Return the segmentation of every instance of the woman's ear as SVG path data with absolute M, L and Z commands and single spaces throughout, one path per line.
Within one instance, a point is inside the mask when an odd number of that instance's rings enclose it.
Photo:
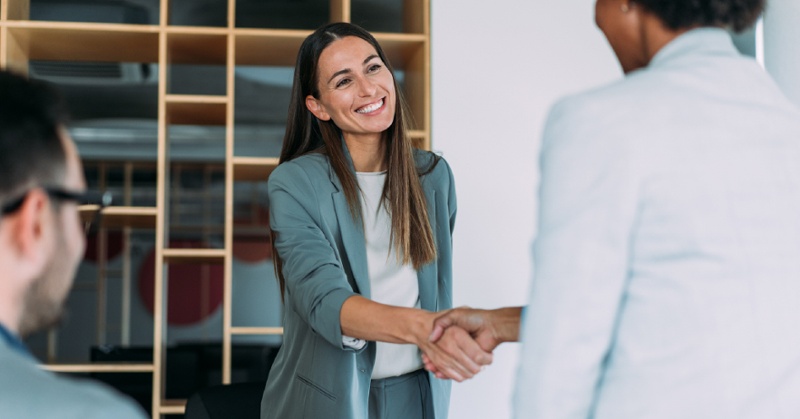
M 308 110 L 313 114 L 320 120 L 327 121 L 331 119 L 330 115 L 326 112 L 323 105 L 316 98 L 309 94 L 306 98 L 305 103 Z

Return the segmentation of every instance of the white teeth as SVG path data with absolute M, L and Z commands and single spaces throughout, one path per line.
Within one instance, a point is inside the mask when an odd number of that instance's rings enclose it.
M 369 113 L 374 111 L 377 110 L 383 106 L 384 101 L 383 99 L 378 102 L 374 104 L 363 107 L 355 111 L 358 113 Z

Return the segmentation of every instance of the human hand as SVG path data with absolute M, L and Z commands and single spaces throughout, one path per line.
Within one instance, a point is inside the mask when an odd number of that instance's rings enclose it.
M 491 353 L 501 342 L 511 342 L 519 340 L 519 331 L 523 307 L 507 307 L 491 310 L 472 309 L 466 306 L 442 312 L 434 322 L 434 326 L 429 340 L 440 344 L 449 339 L 447 335 L 450 330 L 463 330 L 469 333 L 482 350 Z M 423 360 L 426 369 L 432 372 L 439 378 L 454 378 L 448 371 L 441 369 L 437 363 L 423 355 Z
M 449 327 L 441 333 L 439 340 L 435 343 L 429 340 L 429 335 L 424 336 L 419 346 L 423 353 L 422 358 L 427 369 L 437 374 L 438 378 L 448 378 L 460 382 L 470 378 L 482 370 L 484 366 L 491 364 L 493 358 L 492 354 L 481 349 L 477 342 L 463 329 L 456 327 Z M 431 333 L 433 328 L 431 319 Z M 436 317 L 437 313 L 431 313 Z
M 449 328 L 453 326 L 463 329 L 469 333 L 483 350 L 489 352 L 493 351 L 498 345 L 504 341 L 492 318 L 493 311 L 489 310 L 474 309 L 465 306 L 443 312 L 435 321 L 433 330 L 430 339 L 433 343 L 439 341 Z
M 489 313 L 485 310 L 479 310 L 466 307 L 443 311 L 435 321 L 430 340 L 445 348 L 451 348 L 460 344 L 453 341 L 457 339 L 464 339 L 463 334 L 470 333 L 465 337 L 471 340 L 483 350 L 489 353 L 500 343 L 490 321 L 487 318 Z M 453 375 L 443 369 L 423 353 L 423 362 L 427 370 L 435 374 L 438 379 L 456 379 Z
M 480 366 L 479 370 L 473 371 L 473 376 L 483 369 L 493 361 L 493 355 L 489 351 L 484 351 L 481 347 L 469 333 L 460 327 L 454 326 L 441 330 L 436 342 L 436 346 L 455 357 L 460 352 L 465 352 L 474 360 L 480 360 Z M 460 382 L 464 379 L 454 375 L 441 367 L 424 352 L 422 356 L 425 369 L 435 374 L 437 378 L 444 379 L 453 379 Z

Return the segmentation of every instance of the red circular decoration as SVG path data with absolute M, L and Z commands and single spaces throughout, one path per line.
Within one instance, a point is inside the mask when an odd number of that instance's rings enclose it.
M 206 319 L 219 308 L 222 302 L 223 294 L 223 264 L 165 264 L 167 288 L 167 320 L 168 324 L 185 326 L 197 323 Z M 155 251 L 153 248 L 140 265 L 138 286 L 139 294 L 142 301 L 151 314 L 154 312 L 154 295 Z M 170 243 L 170 248 L 204 248 L 203 243 L 188 241 L 175 241 Z
M 253 264 L 260 263 L 272 258 L 272 254 L 271 237 L 269 227 L 269 213 L 267 208 L 259 206 L 256 210 L 251 213 L 250 217 L 234 218 L 234 225 L 233 246 L 232 251 L 233 257 L 240 261 Z M 244 231 L 236 229 L 238 227 L 244 229 Z
M 124 234 L 120 231 L 108 231 L 106 241 L 106 261 L 112 260 L 117 257 L 122 253 L 124 246 Z M 86 248 L 84 256 L 84 260 L 94 263 L 96 263 L 99 257 L 98 252 L 99 251 L 98 244 L 99 234 L 92 234 L 87 237 L 86 244 Z

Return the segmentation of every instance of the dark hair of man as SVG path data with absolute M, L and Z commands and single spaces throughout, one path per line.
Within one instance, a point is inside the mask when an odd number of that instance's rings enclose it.
M 0 71 L 0 205 L 16 198 L 28 188 L 34 186 L 56 185 L 65 174 L 66 156 L 59 130 L 67 122 L 66 110 L 60 97 L 55 90 L 42 82 L 33 81 L 7 71 Z
M 295 70 L 287 126 L 279 163 L 286 162 L 307 153 L 318 152 L 326 155 L 341 183 L 352 217 L 357 220 L 361 219 L 359 189 L 355 174 L 348 163 L 342 144 L 342 133 L 332 120 L 326 121 L 319 120 L 306 108 L 305 99 L 309 94 L 319 99 L 318 77 L 317 70 L 319 58 L 324 49 L 336 40 L 350 36 L 359 37 L 373 46 L 388 70 L 394 75 L 394 71 L 378 42 L 370 33 L 356 25 L 348 23 L 332 23 L 319 28 L 305 39 L 299 50 Z M 412 263 L 416 269 L 436 259 L 436 249 L 426 207 L 425 200 L 419 177 L 431 171 L 438 161 L 438 157 L 433 158 L 429 167 L 418 169 L 415 163 L 411 141 L 407 134 L 409 112 L 395 78 L 396 99 L 394 123 L 383 133 L 386 146 L 387 175 L 382 200 L 391 216 L 391 241 L 401 263 Z M 275 252 L 275 264 L 282 292 L 284 285 L 279 258 Z
M 724 27 L 732 29 L 736 32 L 740 32 L 752 26 L 765 8 L 766 0 L 635 0 L 635 3 L 639 4 L 660 18 L 668 28 L 675 30 L 697 27 L 714 26 Z

